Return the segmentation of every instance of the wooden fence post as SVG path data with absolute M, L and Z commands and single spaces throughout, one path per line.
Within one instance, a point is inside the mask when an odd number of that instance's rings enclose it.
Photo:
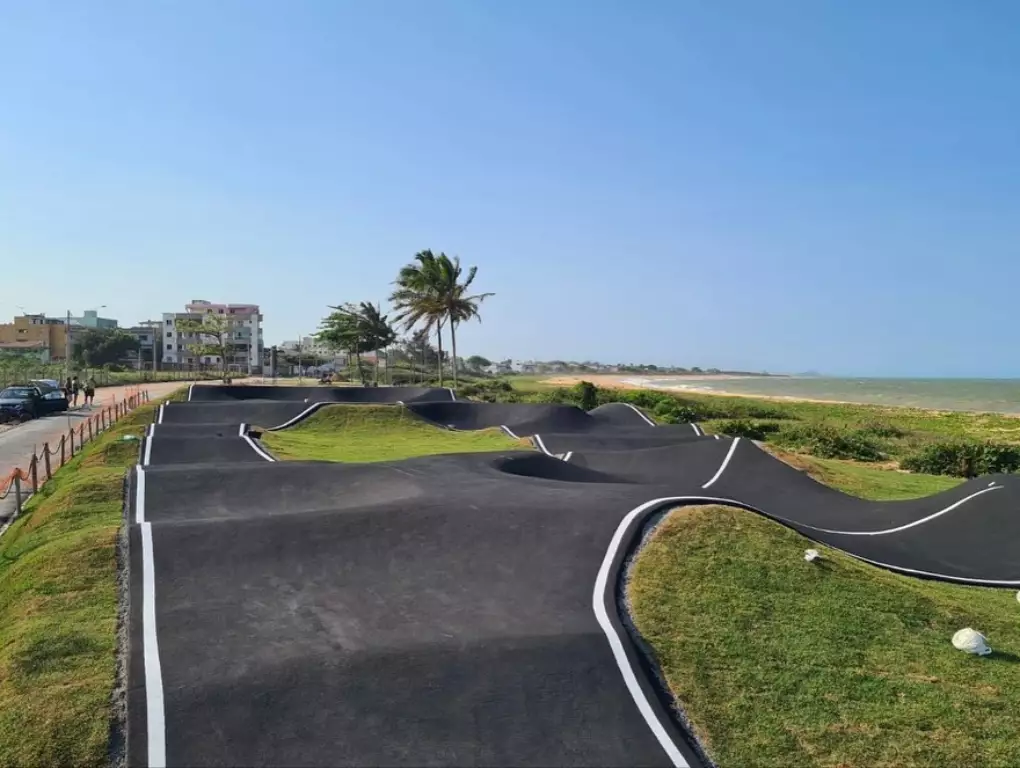
M 48 443 L 44 443 L 43 452 L 44 463 L 47 482 L 52 478 L 52 473 L 50 457 L 50 451 Z
M 79 435 L 78 433 L 79 440 L 79 451 L 83 447 L 85 443 L 84 436 L 84 424 L 79 424 Z
M 90 443 L 94 438 L 93 433 L 93 429 L 92 420 L 90 417 L 88 420 L 88 425 L 89 439 Z
M 60 442 L 60 466 L 63 467 L 66 462 L 65 448 L 66 446 L 66 435 L 62 435 Z
M 22 509 L 22 495 L 20 471 L 16 470 L 13 477 L 15 500 L 15 515 L 20 516 Z
M 30 474 L 32 485 L 33 493 L 37 493 L 39 488 L 38 479 L 38 471 L 37 467 L 38 461 L 38 457 L 33 453 L 30 462 Z

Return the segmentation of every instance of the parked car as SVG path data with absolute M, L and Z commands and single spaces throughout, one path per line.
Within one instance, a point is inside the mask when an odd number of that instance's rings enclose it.
M 29 383 L 39 389 L 43 399 L 45 412 L 63 412 L 68 410 L 69 404 L 66 394 L 61 384 L 55 380 L 43 379 L 45 380 L 33 380 Z
M 5 388 L 0 393 L 0 421 L 26 421 L 39 416 L 45 411 L 43 395 L 39 388 L 33 385 L 18 385 Z

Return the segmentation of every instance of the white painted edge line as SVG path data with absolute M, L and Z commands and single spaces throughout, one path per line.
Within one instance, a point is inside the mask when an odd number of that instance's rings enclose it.
M 636 508 L 626 515 L 617 528 L 607 550 L 595 581 L 593 593 L 593 609 L 597 620 L 609 643 L 610 649 L 622 674 L 624 682 L 638 709 L 655 737 L 675 768 L 690 768 L 688 763 L 656 715 L 640 686 L 634 671 L 629 662 L 622 641 L 605 610 L 605 597 L 610 571 L 625 532 L 635 517 L 652 507 L 670 500 L 669 498 L 651 500 Z
M 533 439 L 541 451 L 547 455 L 554 455 L 549 452 L 541 438 L 540 434 L 533 435 Z
M 136 511 L 135 522 L 141 525 L 145 520 L 145 474 L 142 467 L 138 466 L 136 469 L 135 507 Z
M 511 437 L 515 439 L 519 439 L 521 438 L 517 435 L 505 425 L 500 425 L 500 428 Z
M 247 429 L 249 425 L 242 423 L 239 429 L 239 437 L 246 441 L 251 448 L 261 457 L 266 460 L 274 463 L 277 460 L 260 448 L 260 447 L 250 436 Z
M 321 407 L 332 404 L 328 402 L 317 402 L 312 405 L 294 417 L 280 425 L 270 428 L 266 431 L 277 431 L 288 427 L 302 420 Z
M 702 487 L 702 489 L 706 489 L 713 485 L 722 475 L 728 464 L 731 460 L 740 439 L 739 437 L 733 439 L 733 441 L 722 463 L 713 477 L 706 483 Z
M 150 427 L 147 434 L 144 438 L 144 448 L 142 466 L 148 466 L 150 462 L 153 436 L 152 438 L 152 428 Z
M 573 451 L 569 451 L 563 456 L 562 460 L 565 462 L 569 462 L 571 457 L 572 457 Z
M 721 437 L 717 434 L 714 434 L 713 437 L 717 440 L 721 439 L 719 438 Z
M 646 416 L 640 409 L 633 405 L 629 403 L 620 403 L 635 411 L 646 423 L 653 427 L 657 426 L 655 422 Z
M 697 424 L 693 422 L 690 422 L 690 426 L 691 426 L 695 434 L 699 436 L 703 436 L 703 431 L 699 428 Z
M 149 768 L 162 768 L 166 765 L 165 720 L 163 689 L 156 623 L 154 562 L 151 523 L 143 522 L 140 527 L 142 551 L 143 589 L 142 599 L 144 676 L 145 677 L 148 763 Z
M 194 382 L 189 386 L 187 402 L 191 402 L 192 398 L 193 390 L 195 386 Z
M 165 405 L 165 404 L 161 404 L 158 411 L 157 424 L 162 424 Z
M 950 512 L 976 497 L 992 491 L 1003 489 L 1003 486 L 990 486 L 982 489 L 962 499 L 939 511 L 910 523 L 889 529 L 874 531 L 851 531 L 831 530 L 803 524 L 798 525 L 823 533 L 853 536 L 871 536 L 891 534 L 903 531 L 928 522 Z
M 450 393 L 451 401 L 456 401 L 456 396 L 455 391 L 451 388 L 446 388 L 449 392 Z
M 651 508 L 672 502 L 709 503 L 730 504 L 774 520 L 788 523 L 792 522 L 770 516 L 755 508 L 730 498 L 679 496 L 653 499 L 640 505 L 627 514 L 618 526 L 610 543 L 596 579 L 593 594 L 593 609 L 597 620 L 606 637 L 629 692 L 650 729 L 676 768 L 689 768 L 689 765 L 656 716 L 639 685 L 635 674 L 627 658 L 622 641 L 605 611 L 605 595 L 608 584 L 608 576 L 625 532 L 635 518 Z M 1014 587 L 1020 585 L 1020 580 L 994 580 L 963 578 L 891 565 L 850 553 L 821 541 L 826 546 L 861 561 L 899 573 L 937 578 L 950 582 L 993 586 Z

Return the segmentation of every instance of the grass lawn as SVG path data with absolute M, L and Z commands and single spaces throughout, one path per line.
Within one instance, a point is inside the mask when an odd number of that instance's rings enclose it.
M 367 462 L 397 460 L 419 456 L 454 453 L 496 451 L 531 448 L 526 440 L 514 440 L 497 428 L 475 431 L 454 431 L 438 428 L 412 416 L 402 408 L 391 406 L 347 405 L 329 405 L 320 409 L 306 420 L 287 430 L 263 433 L 263 443 L 279 458 L 295 460 L 322 460 L 344 462 Z
M 947 490 L 963 482 L 962 478 L 937 475 L 906 473 L 856 462 L 834 459 L 824 459 L 771 449 L 771 453 L 787 463 L 804 471 L 817 481 L 852 495 L 871 500 L 893 500 L 925 497 Z
M 723 507 L 695 507 L 671 512 L 636 558 L 627 590 L 637 628 L 653 648 L 666 678 L 712 758 L 721 766 L 879 766 L 1020 765 L 1020 610 L 1013 592 L 926 582 L 885 572 L 813 543 L 789 530 L 750 513 Z M 982 659 L 959 652 L 949 643 L 954 632 L 967 625 L 985 633 L 996 654 Z M 825 558 L 819 566 L 802 560 L 806 547 L 817 547 Z
M 125 469 L 137 463 L 139 442 L 121 440 L 126 435 L 142 436 L 156 405 L 142 406 L 106 432 L 59 472 L 27 505 L 25 512 L 0 539 L 0 765 L 107 765 L 111 718 L 111 697 L 115 682 L 118 602 L 116 547 L 121 523 Z

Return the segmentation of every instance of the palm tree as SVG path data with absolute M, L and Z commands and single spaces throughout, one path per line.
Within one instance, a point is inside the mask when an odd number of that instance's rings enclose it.
M 494 293 L 469 294 L 469 289 L 477 274 L 477 267 L 473 266 L 468 269 L 466 278 L 463 283 L 459 282 L 463 271 L 458 256 L 451 259 L 441 253 L 438 258 L 439 272 L 442 277 L 440 284 L 440 302 L 445 311 L 445 315 L 450 327 L 454 384 L 456 388 L 458 381 L 458 373 L 456 339 L 456 328 L 459 323 L 473 319 L 481 321 L 479 306 L 485 299 L 494 295 Z
M 359 310 L 359 322 L 362 338 L 366 346 L 375 352 L 375 381 L 378 385 L 379 375 L 379 351 L 388 347 L 396 341 L 396 334 L 388 319 L 388 315 L 381 315 L 381 307 L 371 303 L 361 302 Z
M 446 310 L 440 299 L 442 288 L 442 278 L 439 266 L 439 260 L 429 249 L 415 254 L 415 261 L 404 266 L 399 273 L 390 300 L 397 311 L 396 320 L 404 325 L 408 331 L 418 324 L 426 334 L 436 330 L 438 343 L 438 370 L 440 386 L 443 382 L 442 353 L 442 326 L 446 316 Z

